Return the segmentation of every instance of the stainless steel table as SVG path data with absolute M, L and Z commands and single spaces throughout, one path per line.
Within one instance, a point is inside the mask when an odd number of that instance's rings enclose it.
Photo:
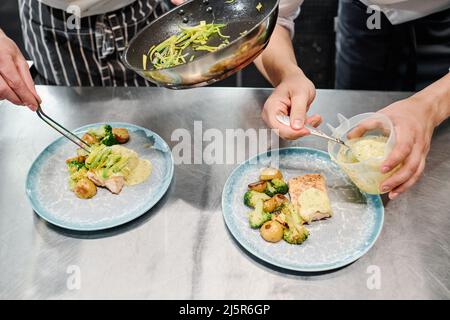
M 137 220 L 109 231 L 85 234 L 59 229 L 46 223 L 34 214 L 26 198 L 24 185 L 27 172 L 33 160 L 57 135 L 28 110 L 3 103 L 0 107 L 0 178 L 0 298 L 28 298 L 75 299 L 82 298 L 243 299 L 309 299 L 450 298 L 450 127 L 447 121 L 436 132 L 424 177 L 411 191 L 394 202 L 387 203 L 384 229 L 376 244 L 363 258 L 346 267 L 329 273 L 307 274 L 288 272 L 260 263 L 238 246 L 225 227 L 221 212 L 221 190 L 234 165 L 177 165 L 173 182 L 167 194 L 155 208 Z M 209 88 L 186 91 L 140 88 L 68 88 L 43 86 L 38 88 L 44 102 L 45 110 L 70 128 L 101 121 L 126 121 L 150 128 L 159 134 L 173 147 L 177 142 L 171 140 L 171 133 L 178 128 L 193 130 L 194 121 L 202 121 L 203 129 L 264 128 L 259 112 L 270 90 Z M 337 111 L 348 116 L 377 109 L 408 94 L 374 92 L 320 91 L 313 108 L 328 121 L 335 124 Z M 293 144 L 325 149 L 325 143 L 312 136 Z

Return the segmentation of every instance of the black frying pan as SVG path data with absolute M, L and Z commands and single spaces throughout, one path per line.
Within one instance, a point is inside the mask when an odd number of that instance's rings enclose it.
M 278 8 L 279 0 L 235 0 L 228 4 L 226 0 L 192 0 L 172 10 L 159 18 L 136 35 L 130 42 L 125 52 L 123 59 L 127 67 L 133 70 L 145 78 L 159 85 L 171 88 L 187 88 L 206 85 L 225 78 L 248 65 L 261 53 L 268 43 L 274 29 L 278 15 Z M 153 45 L 157 45 L 173 35 L 180 33 L 179 27 L 184 25 L 191 26 L 197 25 L 202 21 L 209 23 L 223 23 L 227 25 L 221 32 L 231 37 L 229 45 L 215 52 L 196 52 L 196 59 L 186 64 L 162 70 L 155 70 L 149 62 L 146 70 L 143 70 L 143 57 Z M 262 3 L 262 8 L 257 9 L 258 3 Z M 210 45 L 216 45 L 213 38 Z

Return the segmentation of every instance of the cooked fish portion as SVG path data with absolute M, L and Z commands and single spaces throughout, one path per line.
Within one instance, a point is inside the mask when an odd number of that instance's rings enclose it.
M 115 194 L 119 194 L 125 184 L 125 178 L 122 176 L 113 176 L 106 179 L 104 179 L 100 177 L 90 170 L 87 174 L 87 177 L 96 185 L 100 187 L 105 187 L 113 193 Z
M 105 181 L 105 187 L 113 193 L 115 194 L 119 194 L 125 184 L 125 178 L 122 176 L 113 176 Z
M 331 217 L 332 213 L 330 202 L 327 191 L 325 178 L 319 174 L 308 174 L 306 175 L 297 177 L 290 179 L 288 183 L 291 202 L 301 215 L 302 219 L 309 223 L 318 220 Z

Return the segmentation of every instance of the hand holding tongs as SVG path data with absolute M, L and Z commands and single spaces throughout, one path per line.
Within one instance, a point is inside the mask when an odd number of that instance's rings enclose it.
M 338 138 L 332 137 L 321 131 L 317 129 L 307 125 L 305 125 L 305 128 L 309 130 L 311 134 L 319 137 L 324 138 L 329 140 L 343 145 L 347 147 L 348 147 L 343 140 L 342 140 Z M 281 123 L 287 126 L 290 126 L 290 117 L 285 115 L 277 115 L 277 120 Z
M 87 152 L 90 153 L 90 145 L 80 138 L 75 134 L 68 130 L 48 116 L 43 112 L 40 105 L 39 105 L 36 111 L 37 114 L 41 120 L 42 120 L 55 130 L 59 132 L 61 134 L 82 149 Z

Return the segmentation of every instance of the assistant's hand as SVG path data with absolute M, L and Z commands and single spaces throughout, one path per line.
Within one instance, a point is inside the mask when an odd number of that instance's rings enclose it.
M 323 119 L 317 114 L 308 118 L 306 114 L 315 97 L 316 92 L 313 84 L 303 73 L 298 67 L 297 69 L 284 77 L 266 102 L 262 111 L 262 118 L 270 128 L 278 129 L 281 138 L 290 140 L 294 140 L 300 137 L 308 135 L 309 131 L 304 127 L 305 123 L 314 127 L 319 126 Z M 291 121 L 291 126 L 287 126 L 280 123 L 276 117 L 278 114 L 290 115 Z
M 4 34 L 0 28 L 0 100 L 6 99 L 15 104 L 27 106 L 34 111 L 37 107 L 41 100 L 36 91 L 33 80 L 31 76 L 27 62 L 14 42 Z
M 434 120 L 431 102 L 427 102 L 419 96 L 412 96 L 414 97 L 399 101 L 379 111 L 389 117 L 392 121 L 394 125 L 396 133 L 396 145 L 388 158 L 382 165 L 382 172 L 387 173 L 398 165 L 403 164 L 401 168 L 391 177 L 382 184 L 381 188 L 384 192 L 392 190 L 388 195 L 392 200 L 406 191 L 418 181 L 425 168 L 426 158 L 429 152 L 432 137 L 435 126 L 437 125 Z

